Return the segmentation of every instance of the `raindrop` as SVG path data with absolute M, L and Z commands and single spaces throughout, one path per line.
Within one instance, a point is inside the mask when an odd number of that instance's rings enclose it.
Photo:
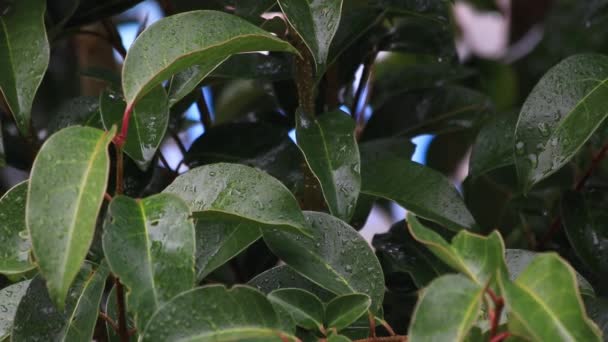
M 537 166 L 538 162 L 538 158 L 536 154 L 529 154 L 528 157 L 529 162 L 530 161 L 532 169 L 533 168 L 535 168 Z
M 518 141 L 515 146 L 516 150 L 516 153 L 520 155 L 523 155 L 525 151 L 524 152 L 525 143 L 522 141 Z
M 209 174 L 209 176 L 214 177 L 216 174 L 216 172 L 212 171 L 210 171 Z
M 548 128 L 546 123 L 544 122 L 542 122 L 538 124 L 538 129 L 541 135 L 545 137 L 549 135 L 549 128 Z

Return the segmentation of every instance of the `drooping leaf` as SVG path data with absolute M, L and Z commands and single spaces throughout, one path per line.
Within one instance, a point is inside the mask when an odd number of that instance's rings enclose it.
M 377 312 L 381 304 L 384 293 L 384 277 L 379 263 L 367 242 L 351 227 L 342 221 L 327 214 L 315 212 L 305 212 L 306 219 L 311 228 L 312 238 L 305 238 L 290 232 L 273 229 L 263 231 L 264 239 L 271 251 L 287 264 L 305 277 L 322 287 L 336 294 L 363 293 L 369 295 L 372 301 L 372 311 Z
M 132 112 L 129 125 L 127 139 L 124 146 L 125 153 L 131 157 L 142 169 L 146 168 L 152 160 L 164 137 L 168 126 L 169 118 L 169 109 L 167 96 L 166 92 L 162 86 L 157 86 L 139 100 Z M 117 125 L 119 130 L 122 126 L 122 120 L 126 105 L 121 96 L 111 90 L 107 89 L 100 96 L 100 105 L 101 117 L 105 128 L 110 129 L 113 125 Z
M 601 332 L 586 315 L 584 306 L 577 288 L 575 275 L 571 267 L 556 254 L 548 253 L 537 256 L 516 279 L 513 283 L 499 274 L 498 280 L 510 314 L 515 318 L 509 325 L 509 331 L 516 335 L 539 341 L 601 341 Z
M 174 195 L 159 194 L 140 200 L 136 200 L 123 196 L 116 196 L 110 204 L 103 234 L 103 250 L 112 271 L 129 290 L 128 299 L 129 307 L 134 314 L 137 327 L 143 329 L 151 316 L 158 308 L 175 296 L 194 287 L 194 261 L 195 245 L 194 226 L 190 217 L 190 211 L 186 204 Z
M 44 20 L 46 9 L 46 0 L 20 0 L 13 3 L 8 11 L 0 17 L 0 92 L 4 97 L 21 133 L 29 136 L 31 127 L 31 111 L 34 98 L 48 67 L 50 56 L 50 50 Z
M 324 327 L 323 328 L 325 313 L 325 309 L 323 304 L 318 297 L 311 293 L 301 289 L 295 288 L 286 288 L 273 291 L 268 295 L 268 299 L 275 305 L 277 305 L 284 309 L 294 320 L 297 325 L 305 329 L 319 331 L 323 331 Z
M 140 35 L 131 48 L 124 63 L 122 80 L 123 90 L 127 105 L 131 105 L 153 88 L 171 76 L 194 66 L 198 66 L 198 72 L 203 78 L 229 56 L 238 53 L 260 51 L 276 51 L 297 52 L 294 48 L 286 42 L 277 38 L 236 16 L 216 11 L 192 11 L 171 16 L 161 20 L 151 26 Z M 199 82 L 194 82 L 194 87 Z
M 53 134 L 58 131 L 64 128 L 75 125 L 79 125 L 99 128 L 103 128 L 99 111 L 99 99 L 95 97 L 90 97 L 84 96 L 70 99 L 60 105 L 60 106 L 48 124 L 47 129 L 49 130 L 49 134 Z
M 32 281 L 25 295 L 22 299 L 17 309 L 11 340 L 16 342 L 23 341 L 91 341 L 98 316 L 101 299 L 109 271 L 107 266 L 104 262 L 96 269 L 92 270 L 92 265 L 87 263 L 79 272 L 69 292 L 65 306 L 65 310 L 58 309 L 54 304 L 45 285 L 44 279 L 40 276 L 36 276 Z
M 470 163 L 470 173 L 474 178 L 493 170 L 505 166 L 514 164 L 513 151 L 512 147 L 514 144 L 514 133 L 517 120 L 517 116 L 509 114 L 499 115 L 492 119 L 482 127 L 477 137 L 472 151 Z
M 188 203 L 196 218 L 200 220 L 229 219 L 237 222 L 248 221 L 259 224 L 261 228 L 272 227 L 278 227 L 295 231 L 299 234 L 308 234 L 307 224 L 295 199 L 288 189 L 277 180 L 265 173 L 250 167 L 236 164 L 218 163 L 195 168 L 177 178 L 164 192 L 176 194 Z
M 366 314 L 371 304 L 371 300 L 369 296 L 362 294 L 354 293 L 356 294 L 349 294 L 336 297 L 327 304 L 325 312 L 325 320 L 327 328 L 341 331 L 355 322 L 360 318 Z
M 419 216 L 439 223 L 453 230 L 469 229 L 475 226 L 474 219 L 466 207 L 462 198 L 447 178 L 438 172 L 417 163 L 404 159 L 391 158 L 370 163 L 363 163 L 362 168 L 362 193 L 373 196 L 392 200 Z
M 17 308 L 22 298 L 25 294 L 30 284 L 31 280 L 26 280 L 6 287 L 0 290 L 0 341 L 10 336 Z
M 506 274 L 506 267 L 504 259 L 505 251 L 504 243 L 499 233 L 495 231 L 487 237 L 474 234 L 464 230 L 458 233 L 453 239 L 451 244 L 448 244 L 440 235 L 429 228 L 425 227 L 414 215 L 408 214 L 408 224 L 409 230 L 415 239 L 422 243 L 441 260 L 451 267 L 465 275 L 480 286 L 484 286 L 490 281 L 494 279 L 497 273 L 501 273 Z
M 339 111 L 326 113 L 315 118 L 299 109 L 296 115 L 296 138 L 299 146 L 303 152 L 307 163 L 313 173 L 320 183 L 322 191 L 331 213 L 347 222 L 353 214 L 361 186 L 360 163 L 359 151 L 354 134 L 355 124 L 353 120 L 344 113 Z
M 565 194 L 562 200 L 561 210 L 566 234 L 577 255 L 591 270 L 599 275 L 608 273 L 608 236 L 604 233 L 605 229 L 606 215 L 604 210 L 600 209 L 593 210 L 583 195 L 574 192 L 570 192 Z
M 46 282 L 50 296 L 57 306 L 62 308 L 69 288 L 80 269 L 92 241 L 97 218 L 106 188 L 109 171 L 109 163 L 108 146 L 114 135 L 114 130 L 107 132 L 87 127 L 74 126 L 62 130 L 52 136 L 45 142 L 37 156 L 33 166 L 28 189 L 26 209 L 26 222 L 39 269 Z
M 287 265 L 281 265 L 272 268 L 258 275 L 254 278 L 250 280 L 247 284 L 257 289 L 266 294 L 268 294 L 278 289 L 291 288 L 296 288 L 304 290 L 313 294 L 323 301 L 328 301 L 336 296 L 303 276 Z
M 213 221 L 201 221 L 196 224 L 196 279 L 200 281 L 213 271 L 237 255 L 260 238 L 262 236 L 260 228 L 258 224 L 251 222 L 228 222 L 220 220 Z
M 529 95 L 521 110 L 515 133 L 515 162 L 519 179 L 524 192 L 529 191 L 532 186 L 554 173 L 566 164 L 578 151 L 608 115 L 604 109 L 605 105 L 604 100 L 608 94 L 606 83 L 608 76 L 608 57 L 603 55 L 585 54 L 570 57 L 561 62 L 546 73 Z
M 290 25 L 300 37 L 310 51 L 317 65 L 318 77 L 322 76 L 327 62 L 330 47 L 333 39 L 338 29 L 340 22 L 342 7 L 342 0 L 277 0 L 281 9 Z
M 480 314 L 481 305 L 485 288 L 462 275 L 452 275 L 443 276 L 433 281 L 422 293 L 415 310 L 408 332 L 408 341 L 416 342 L 421 341 L 463 341 L 473 324 Z
M 250 339 L 255 339 L 267 341 L 281 341 L 281 335 L 291 341 L 289 334 L 283 332 L 276 313 L 268 299 L 261 293 L 251 288 L 243 286 L 236 286 L 229 290 L 222 286 L 215 285 L 195 289 L 185 292 L 174 298 L 153 315 L 142 336 L 142 341 L 171 341 L 175 340 L 190 341 L 234 341 Z
M 29 182 L 25 181 L 16 185 L 4 194 L 0 200 L 0 273 L 7 275 L 24 273 L 36 267 L 30 259 L 31 243 L 27 229 L 25 220 L 26 212 L 26 203 L 28 183 Z

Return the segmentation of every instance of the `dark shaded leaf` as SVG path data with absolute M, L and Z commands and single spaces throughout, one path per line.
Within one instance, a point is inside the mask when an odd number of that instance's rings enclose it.
M 470 173 L 472 177 L 476 178 L 492 170 L 505 166 L 514 164 L 515 161 L 513 156 L 514 134 L 515 128 L 517 121 L 517 116 L 509 114 L 499 115 L 493 118 L 482 127 L 476 139 L 472 152 L 470 163 Z
M 331 300 L 326 307 L 325 319 L 327 328 L 332 329 L 336 329 L 336 331 L 341 331 L 357 321 L 360 317 L 365 316 L 371 304 L 371 300 L 369 296 L 356 293 L 339 296 Z
M 320 331 L 324 330 L 323 324 L 324 324 L 325 311 L 324 304 L 313 294 L 304 290 L 296 288 L 285 288 L 273 291 L 268 295 L 268 299 L 276 306 L 283 308 L 293 319 L 296 324 L 304 329 Z
M 19 282 L 6 287 L 0 290 L 0 340 L 2 340 L 9 337 L 11 333 L 16 312 L 19 304 L 22 298 L 25 294 L 30 284 L 31 280 L 28 280 Z
M 5 193 L 0 200 L 0 273 L 7 275 L 18 274 L 26 272 L 36 267 L 34 263 L 30 260 L 31 242 L 27 229 L 25 220 L 26 214 L 26 203 L 28 183 L 29 182 L 25 181 L 16 185 Z
M 298 288 L 310 292 L 324 301 L 330 301 L 335 295 L 324 289 L 303 276 L 287 265 L 281 265 L 270 269 L 260 274 L 248 282 L 248 285 L 252 286 L 266 294 L 278 289 L 291 288 Z

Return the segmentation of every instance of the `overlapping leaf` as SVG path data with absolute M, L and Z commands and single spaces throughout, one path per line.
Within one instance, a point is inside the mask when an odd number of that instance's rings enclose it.
M 369 296 L 355 293 L 339 296 L 333 299 L 327 304 L 325 312 L 325 318 L 326 326 L 330 329 L 336 329 L 336 331 L 341 331 L 355 322 L 360 318 L 366 315 L 371 304 L 371 300 Z
M 30 259 L 31 243 L 25 222 L 26 212 L 26 203 L 28 182 L 23 182 L 18 184 L 5 193 L 0 200 L 0 273 L 7 275 L 23 273 L 34 268 L 35 266 Z
M 19 282 L 6 287 L 0 290 L 0 340 L 3 340 L 9 336 L 10 336 L 17 308 L 22 298 L 25 294 L 30 284 L 31 280 L 27 280 L 25 281 Z
M 282 308 L 292 317 L 297 325 L 303 328 L 310 330 L 323 331 L 324 327 L 325 307 L 318 297 L 311 293 L 301 289 L 295 288 L 277 289 L 269 294 L 268 298 L 273 304 Z

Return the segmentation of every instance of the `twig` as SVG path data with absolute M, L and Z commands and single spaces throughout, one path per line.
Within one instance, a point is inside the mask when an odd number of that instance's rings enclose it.
M 99 317 L 103 319 L 105 321 L 111 326 L 114 331 L 118 333 L 119 329 L 118 326 L 114 320 L 105 313 L 101 311 L 99 313 Z
M 122 39 L 115 26 L 108 18 L 102 20 L 102 23 L 108 35 L 108 40 L 114 48 L 121 56 L 125 60 L 127 53 L 127 51 L 122 41 Z
M 113 201 L 112 200 L 112 196 L 106 192 L 104 195 L 104 199 L 109 202 Z
M 197 99 L 196 103 L 198 108 L 201 115 L 201 121 L 206 131 L 207 130 L 212 126 L 212 121 L 210 111 L 205 99 L 204 94 L 200 94 Z
M 159 159 L 165 168 L 170 171 L 175 172 L 177 172 L 172 170 L 167 160 L 162 153 L 162 152 L 159 151 L 158 156 L 159 154 Z
M 376 336 L 376 328 L 375 319 L 374 315 L 370 312 L 368 312 L 368 318 L 370 333 L 370 337 L 375 338 Z
M 489 311 L 490 327 L 490 337 L 493 338 L 497 336 L 496 334 L 500 323 L 500 320 L 504 306 L 504 300 L 502 297 L 498 296 L 489 288 L 487 288 L 486 291 L 492 300 L 494 304 L 494 308 Z
M 119 278 L 115 277 L 115 284 L 117 297 L 118 315 L 118 332 L 121 342 L 129 342 L 130 338 L 128 326 L 127 327 L 126 309 L 124 292 L 124 288 L 120 282 Z

